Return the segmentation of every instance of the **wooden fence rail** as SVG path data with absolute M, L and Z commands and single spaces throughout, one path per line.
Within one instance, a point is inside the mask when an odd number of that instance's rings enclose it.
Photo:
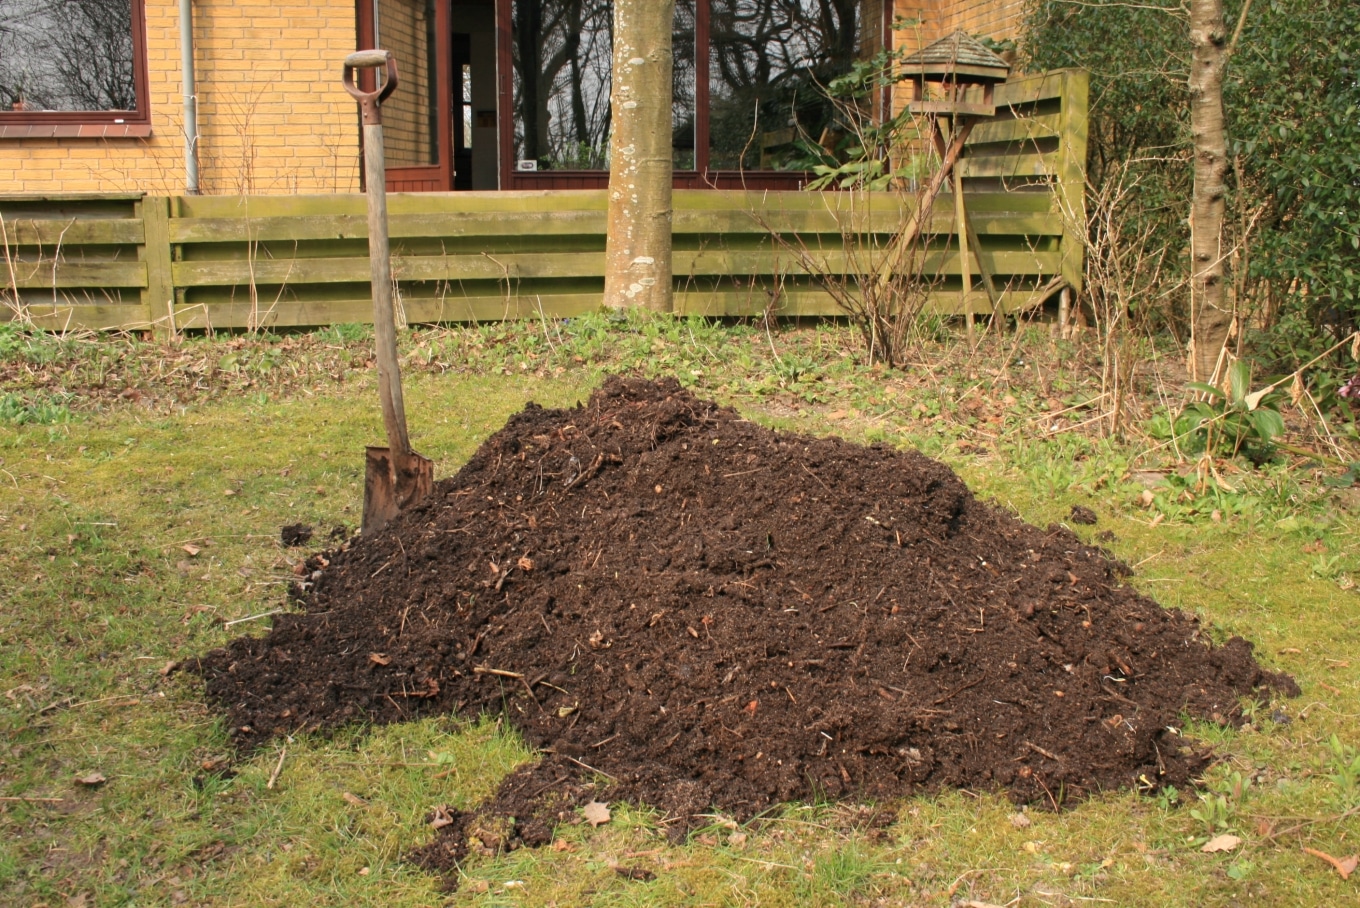
M 51 329 L 231 329 L 321 325 L 370 320 L 365 202 L 362 195 L 154 197 L 134 194 L 0 196 L 0 238 L 5 250 L 5 313 Z M 424 323 L 570 316 L 600 307 L 603 286 L 606 192 L 588 191 L 394 194 L 388 198 L 394 275 L 405 320 Z M 683 191 L 674 195 L 675 309 L 678 313 L 716 315 L 840 315 L 808 270 L 839 275 L 875 274 L 875 256 L 909 214 L 910 201 L 894 193 Z M 1002 307 L 1008 312 L 1037 304 L 1058 277 L 1076 289 L 1081 281 L 1087 77 L 1080 71 L 1061 71 L 1012 81 L 998 89 L 999 116 L 975 128 L 961 164 L 967 207 L 981 243 L 980 256 L 1000 286 Z M 941 312 L 992 311 L 981 286 L 964 296 L 951 196 L 944 194 L 928 219 L 925 274 L 935 279 L 929 305 Z M 777 233 L 812 255 L 799 257 L 771 236 Z

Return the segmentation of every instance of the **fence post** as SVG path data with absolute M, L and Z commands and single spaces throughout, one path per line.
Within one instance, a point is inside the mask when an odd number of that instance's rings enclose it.
M 173 337 L 177 331 L 174 322 L 174 292 L 171 271 L 169 236 L 169 199 L 161 196 L 148 196 L 142 200 L 142 214 L 144 226 L 144 239 L 138 255 L 147 267 L 147 283 L 143 298 L 146 317 L 158 338 Z
M 1088 141 L 1089 73 L 1084 70 L 1065 70 L 1062 76 L 1057 198 L 1063 223 L 1063 234 L 1060 242 L 1061 258 L 1060 274 L 1076 296 L 1081 294 L 1083 283 L 1083 267 L 1086 239 L 1085 185 Z

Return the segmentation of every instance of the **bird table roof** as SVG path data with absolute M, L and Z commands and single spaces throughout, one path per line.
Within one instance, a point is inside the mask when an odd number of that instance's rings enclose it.
M 940 39 L 904 59 L 902 63 L 903 71 L 910 75 L 947 77 L 952 81 L 1004 81 L 1010 73 L 1009 64 L 975 38 L 962 31 L 957 31 L 951 35 Z

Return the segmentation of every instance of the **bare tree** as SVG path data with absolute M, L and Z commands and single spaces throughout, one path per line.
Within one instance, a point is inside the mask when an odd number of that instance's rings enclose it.
M 1191 124 L 1194 147 L 1194 183 L 1190 215 L 1192 266 L 1191 279 L 1191 343 L 1188 366 L 1193 380 L 1214 382 L 1226 346 L 1234 317 L 1225 292 L 1223 230 L 1226 205 L 1226 180 L 1230 169 L 1223 99 L 1223 83 L 1228 37 L 1223 10 L 1223 0 L 1190 0 L 1190 41 L 1193 53 L 1189 81 Z
M 612 307 L 640 306 L 665 312 L 672 308 L 672 108 L 673 66 L 672 27 L 675 0 L 615 0 L 615 18 L 611 100 L 614 128 L 611 147 L 605 280 L 605 304 Z

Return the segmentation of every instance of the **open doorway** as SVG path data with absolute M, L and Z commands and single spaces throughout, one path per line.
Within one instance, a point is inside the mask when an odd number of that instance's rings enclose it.
M 452 0 L 450 10 L 453 143 L 454 190 L 494 190 L 498 188 L 498 152 L 495 6 L 493 0 Z
M 397 58 L 401 82 L 397 92 L 384 104 L 385 147 L 389 191 L 420 192 L 498 188 L 495 9 L 494 0 L 358 0 L 358 47 L 390 49 Z M 371 89 L 372 73 L 360 74 Z

